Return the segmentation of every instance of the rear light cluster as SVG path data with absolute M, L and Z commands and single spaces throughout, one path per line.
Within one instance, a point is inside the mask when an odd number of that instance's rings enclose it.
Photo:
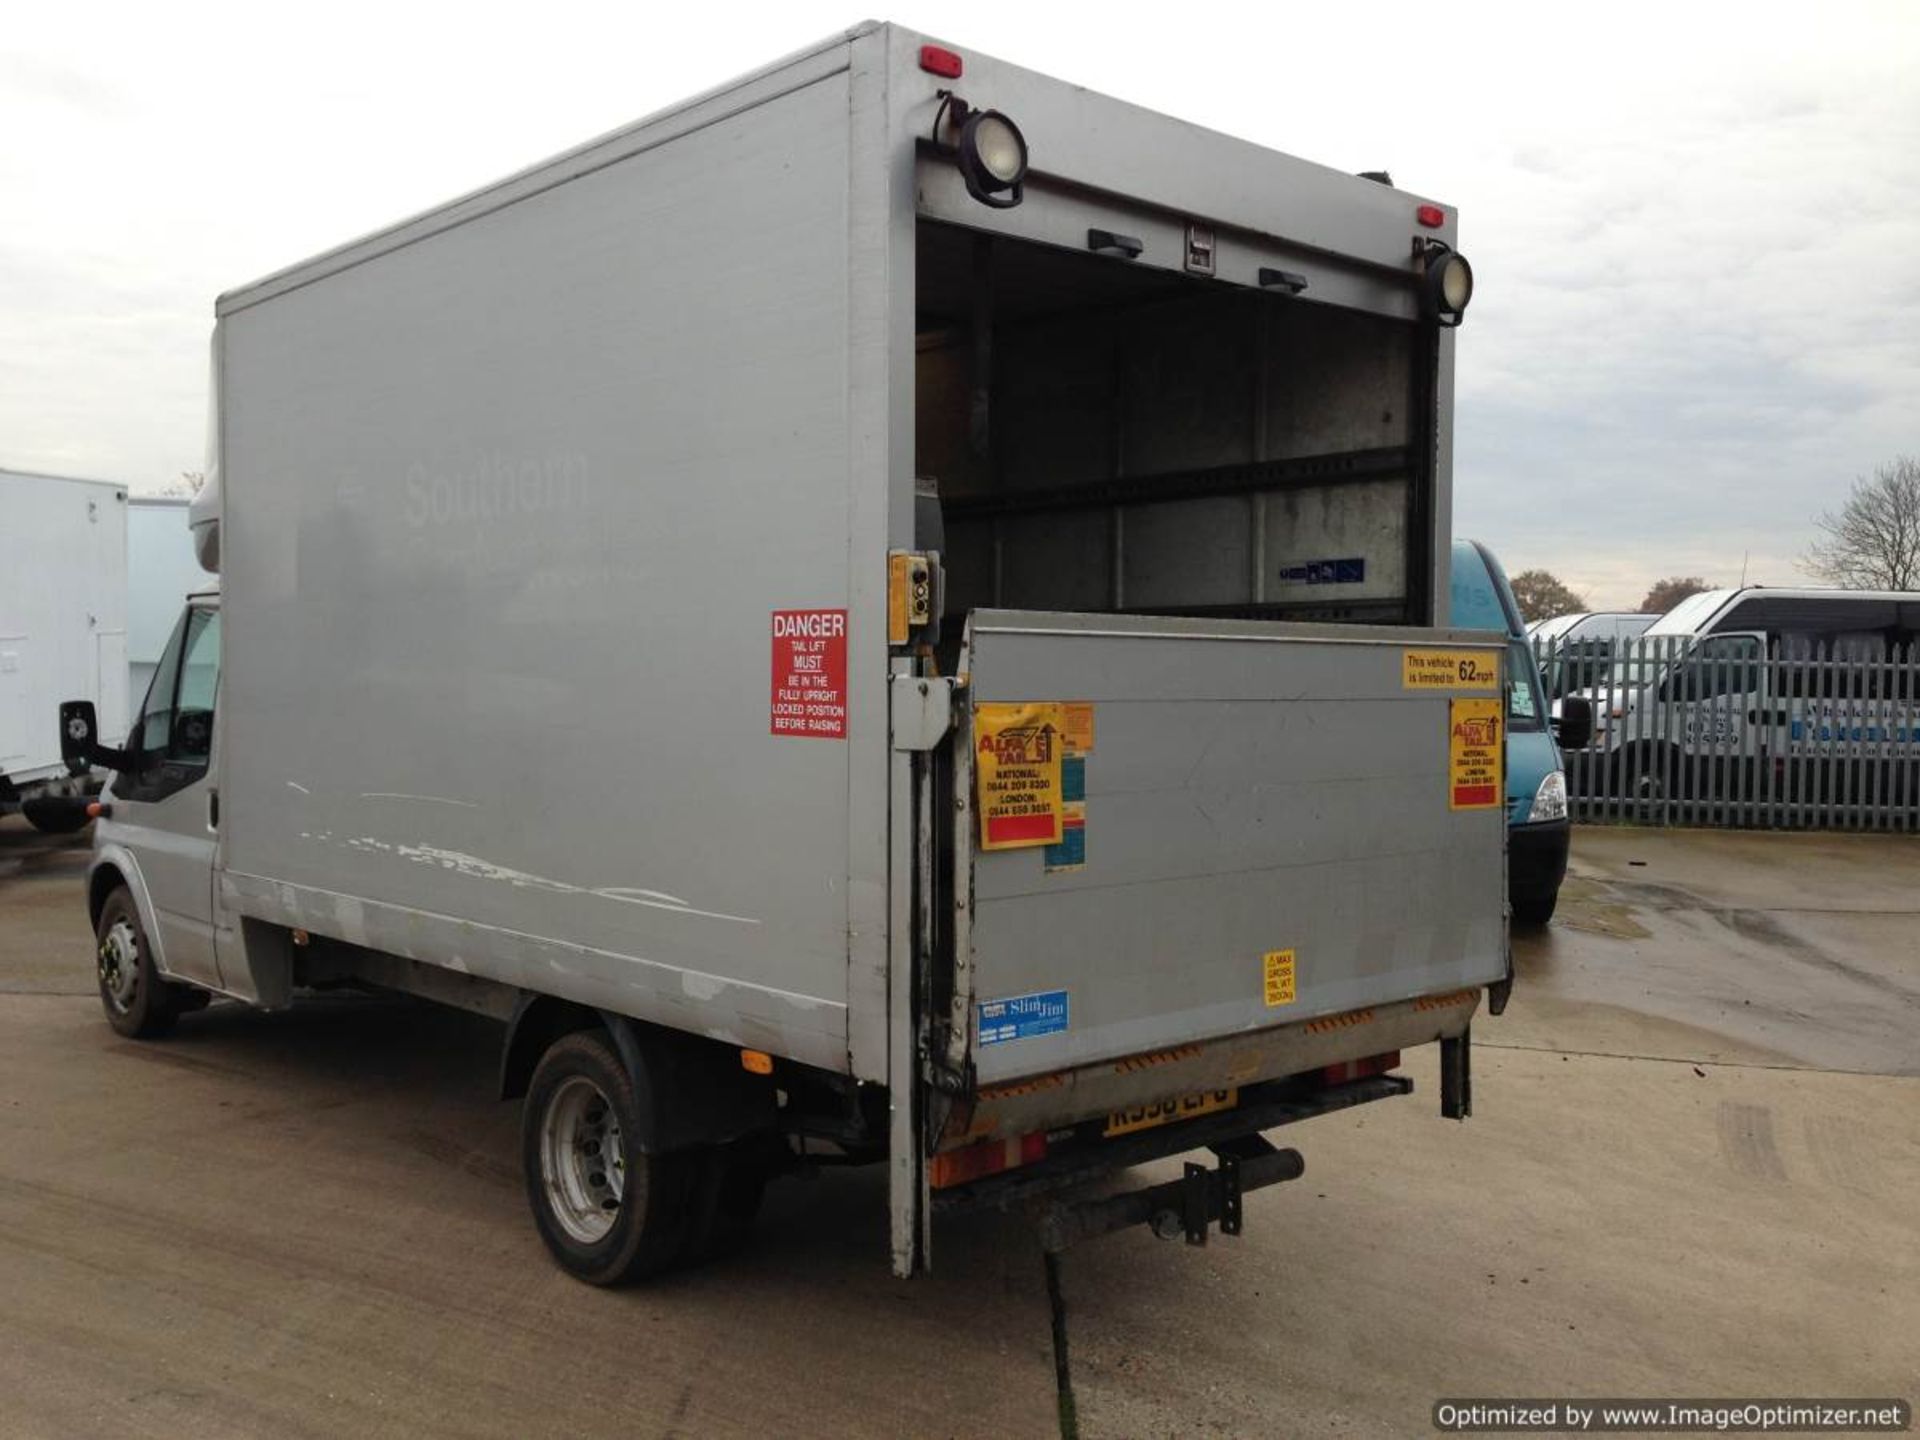
M 1371 1057 L 1335 1064 L 1323 1067 L 1319 1073 L 1323 1083 L 1329 1085 L 1344 1083 L 1389 1072 L 1401 1063 L 1400 1051 L 1396 1050 Z
M 937 1154 L 932 1158 L 929 1168 L 929 1185 L 937 1189 L 959 1185 L 1044 1159 L 1047 1153 L 1047 1136 L 1045 1132 L 1035 1132 L 1018 1138 L 988 1140 Z
M 922 45 L 919 54 L 919 63 L 922 70 L 943 78 L 956 79 L 963 75 L 963 60 L 955 51 L 933 45 Z

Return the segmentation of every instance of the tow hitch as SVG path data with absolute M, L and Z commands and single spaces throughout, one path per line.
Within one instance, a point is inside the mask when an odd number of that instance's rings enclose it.
M 1275 1147 L 1255 1132 L 1209 1146 L 1220 1162 L 1218 1170 L 1189 1161 L 1180 1179 L 1104 1199 L 1048 1202 L 1039 1218 L 1055 1365 L 1058 1424 L 1061 1440 L 1078 1440 L 1077 1407 L 1072 1385 L 1065 1301 L 1060 1267 L 1062 1252 L 1077 1242 L 1143 1223 L 1164 1240 L 1183 1236 L 1189 1245 L 1206 1245 L 1210 1226 L 1217 1221 L 1222 1234 L 1239 1236 L 1243 1227 L 1241 1199 L 1246 1191 L 1300 1178 L 1305 1162 L 1296 1150 Z
M 1056 1255 L 1075 1243 L 1143 1223 L 1164 1240 L 1183 1236 L 1189 1245 L 1206 1245 L 1210 1226 L 1217 1221 L 1224 1236 L 1241 1234 L 1243 1193 L 1301 1177 L 1305 1164 L 1297 1150 L 1276 1148 L 1260 1134 L 1248 1134 L 1211 1147 L 1220 1162 L 1218 1170 L 1199 1163 L 1186 1163 L 1183 1178 L 1102 1199 L 1049 1202 L 1041 1214 L 1038 1228 L 1043 1250 Z

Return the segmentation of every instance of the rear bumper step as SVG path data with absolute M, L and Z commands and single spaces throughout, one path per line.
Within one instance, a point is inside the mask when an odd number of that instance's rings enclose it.
M 1014 1170 L 932 1193 L 936 1214 L 985 1208 L 1007 1210 L 1029 1204 L 1128 1167 L 1202 1148 L 1234 1154 L 1238 1143 L 1267 1130 L 1366 1103 L 1412 1093 L 1413 1080 L 1399 1075 L 1380 1075 L 1331 1086 L 1303 1097 L 1253 1101 L 1236 1108 L 1110 1140 L 1086 1151 L 1072 1151 Z M 1295 1177 L 1281 1173 L 1251 1184 L 1243 1161 L 1242 1190 Z M 1123 1195 L 1084 1204 L 1114 1206 L 1132 1197 Z M 1150 1209 L 1124 1225 L 1151 1219 L 1158 1209 Z M 1164 1187 L 1152 1187 L 1134 1194 L 1145 1195 Z M 1118 1224 L 1085 1233 L 1104 1233 Z
M 956 1108 L 944 1139 L 947 1147 L 991 1138 L 1006 1139 L 1080 1123 L 1090 1116 L 1118 1112 L 1175 1096 L 1280 1080 L 1361 1057 L 1411 1049 L 1463 1034 L 1476 1012 L 1482 991 L 1476 986 L 1227 1035 L 1159 1051 L 1099 1061 L 1048 1074 L 983 1086 Z

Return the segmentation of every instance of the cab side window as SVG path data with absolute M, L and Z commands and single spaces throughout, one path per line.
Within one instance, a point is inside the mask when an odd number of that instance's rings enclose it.
M 191 623 L 184 652 L 176 701 L 173 733 L 169 743 L 169 758 L 185 763 L 199 765 L 203 770 L 211 760 L 212 725 L 218 684 L 220 619 L 218 611 L 195 611 L 200 623 Z
M 219 668 L 220 618 L 216 609 L 192 608 L 183 615 L 155 672 L 134 730 L 138 747 L 137 768 L 120 778 L 115 793 L 131 801 L 156 802 L 204 777 L 209 767 Z

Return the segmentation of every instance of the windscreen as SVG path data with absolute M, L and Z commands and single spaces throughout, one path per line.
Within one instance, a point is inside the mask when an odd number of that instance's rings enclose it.
M 1649 636 L 1676 635 L 1690 635 L 1696 633 L 1708 619 L 1728 599 L 1728 591 L 1708 591 L 1688 597 L 1649 627 L 1645 633 Z

